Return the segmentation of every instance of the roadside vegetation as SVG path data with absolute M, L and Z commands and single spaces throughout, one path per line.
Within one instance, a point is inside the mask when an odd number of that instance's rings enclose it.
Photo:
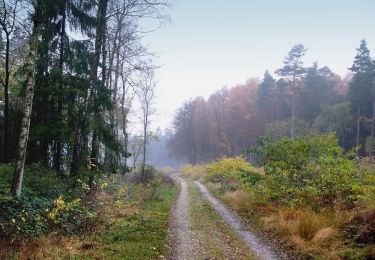
M 12 165 L 0 165 L 0 259 L 16 258 L 21 259 L 56 259 L 78 257 L 100 258 L 104 257 L 138 259 L 156 258 L 166 254 L 165 245 L 166 241 L 169 212 L 174 200 L 177 189 L 169 177 L 162 175 L 151 168 L 147 168 L 148 183 L 142 184 L 138 181 L 141 177 L 140 172 L 134 172 L 123 175 L 113 175 L 109 177 L 103 174 L 95 179 L 95 189 L 91 189 L 86 183 L 89 176 L 85 176 L 84 171 L 74 182 L 69 178 L 64 178 L 38 165 L 26 166 L 24 188 L 22 197 L 10 196 L 8 190 L 11 174 L 14 169 Z
M 333 134 L 298 137 L 293 139 L 285 137 L 275 140 L 267 136 L 260 139 L 257 148 L 250 150 L 259 157 L 260 168 L 250 165 L 243 157 L 223 158 L 207 165 L 191 166 L 185 166 L 181 168 L 182 174 L 196 179 L 201 178 L 212 191 L 245 219 L 270 235 L 282 240 L 285 247 L 298 252 L 303 258 L 346 259 L 373 259 L 375 255 L 374 247 L 375 241 L 375 173 L 373 167 L 363 161 L 356 163 L 354 151 L 347 153 L 339 146 L 337 137 Z

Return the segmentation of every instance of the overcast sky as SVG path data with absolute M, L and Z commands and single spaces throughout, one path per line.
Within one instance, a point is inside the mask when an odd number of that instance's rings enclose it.
M 157 63 L 162 67 L 157 71 L 158 87 L 156 106 L 158 114 L 153 123 L 153 127 L 159 126 L 163 128 L 170 126 L 176 109 L 185 101 L 193 97 L 200 95 L 205 97 L 224 86 L 231 86 L 242 83 L 252 77 L 262 77 L 266 68 L 272 72 L 282 66 L 282 61 L 292 46 L 298 43 L 304 44 L 308 49 L 304 65 L 310 65 L 317 60 L 320 66 L 329 66 L 336 74 L 345 75 L 352 62 L 361 39 L 365 38 L 374 58 L 375 51 L 375 0 L 210 0 L 177 0 L 172 8 L 167 11 L 172 23 L 148 35 L 144 40 L 151 50 L 158 53 Z

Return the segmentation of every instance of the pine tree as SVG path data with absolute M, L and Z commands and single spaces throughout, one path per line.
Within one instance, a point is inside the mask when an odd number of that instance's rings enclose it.
M 264 73 L 264 77 L 263 80 L 259 86 L 258 85 L 257 94 L 257 104 L 259 108 L 262 113 L 266 117 L 267 121 L 268 122 L 274 119 L 275 115 L 275 109 L 274 90 L 276 86 L 276 82 L 275 80 L 269 72 L 268 70 Z
M 292 99 L 291 112 L 291 127 L 290 134 L 293 139 L 294 137 L 294 124 L 295 118 L 296 100 L 298 88 L 300 84 L 301 79 L 305 72 L 305 68 L 303 67 L 302 58 L 305 54 L 307 49 L 301 44 L 296 44 L 290 51 L 287 56 L 284 60 L 284 67 L 281 68 L 275 71 L 275 73 L 285 78 L 288 82 L 290 86 L 291 90 Z
M 363 137 L 366 136 L 366 132 L 361 135 L 361 117 L 363 116 L 370 117 L 373 100 L 372 95 L 372 91 L 371 89 L 373 84 L 372 75 L 372 60 L 370 56 L 370 52 L 368 48 L 365 40 L 361 40 L 360 46 L 357 50 L 357 54 L 354 59 L 353 65 L 349 69 L 354 73 L 352 82 L 350 83 L 348 95 L 353 107 L 356 112 L 357 116 L 356 131 L 356 146 L 359 147 L 361 141 L 359 140 Z

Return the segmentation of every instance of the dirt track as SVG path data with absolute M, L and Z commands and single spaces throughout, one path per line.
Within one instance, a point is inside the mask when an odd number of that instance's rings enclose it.
M 188 188 L 186 181 L 178 177 L 174 177 L 175 181 L 180 183 L 181 187 L 178 197 L 173 207 L 170 225 L 170 242 L 171 252 L 170 259 L 193 259 L 197 257 L 198 247 L 196 236 L 191 227 L 189 215 L 189 208 L 190 198 Z
M 266 245 L 254 234 L 248 230 L 237 215 L 227 209 L 222 203 L 212 196 L 205 186 L 199 182 L 192 183 L 181 178 L 175 175 L 173 178 L 180 186 L 180 191 L 177 199 L 172 209 L 169 232 L 169 242 L 170 252 L 169 259 L 265 259 L 269 260 L 278 258 L 272 247 Z

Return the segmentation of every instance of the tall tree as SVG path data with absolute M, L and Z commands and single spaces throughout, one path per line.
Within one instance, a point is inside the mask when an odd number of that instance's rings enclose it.
M 268 123 L 275 118 L 275 106 L 276 104 L 274 95 L 275 95 L 274 91 L 276 86 L 276 82 L 275 80 L 269 72 L 268 70 L 264 73 L 264 77 L 257 90 L 257 105 L 260 111 L 265 118 L 267 122 Z
M 141 170 L 142 174 L 141 179 L 142 183 L 147 181 L 145 173 L 145 169 L 147 152 L 147 148 L 148 140 L 150 136 L 149 130 L 151 117 L 154 113 L 153 103 L 155 95 L 155 87 L 154 74 L 153 70 L 147 70 L 142 72 L 138 88 L 137 89 L 137 95 L 139 99 L 141 106 L 142 116 L 143 138 L 143 154 Z
M 316 62 L 312 66 L 306 69 L 306 75 L 303 80 L 303 86 L 300 94 L 298 103 L 300 104 L 299 115 L 307 122 L 311 124 L 318 115 L 320 111 L 327 107 L 331 105 L 336 98 L 337 94 L 334 88 L 335 86 L 335 82 L 333 78 L 333 74 L 329 68 L 325 67 L 319 68 Z
M 12 37 L 14 32 L 16 28 L 16 15 L 19 11 L 19 4 L 20 0 L 12 0 L 10 1 L 2 0 L 0 10 L 0 19 L 1 35 L 5 35 L 5 46 L 4 50 L 5 54 L 4 78 L 1 79 L 1 82 L 4 88 L 4 114 L 3 139 L 2 156 L 1 160 L 8 164 L 10 158 L 10 152 L 9 119 L 9 83 L 11 71 L 10 64 L 10 54 L 11 50 L 10 46 Z
M 353 107 L 356 111 L 357 116 L 356 139 L 356 145 L 358 148 L 360 144 L 361 132 L 361 119 L 362 115 L 368 115 L 370 110 L 372 106 L 369 104 L 372 104 L 371 91 L 372 80 L 371 76 L 372 62 L 369 49 L 367 48 L 367 44 L 365 40 L 362 40 L 360 44 L 359 48 L 357 48 L 357 55 L 355 56 L 353 64 L 351 68 L 349 68 L 354 74 L 353 79 L 349 86 L 349 91 L 348 96 L 352 103 Z
M 76 128 L 74 145 L 71 165 L 70 172 L 73 176 L 77 176 L 80 163 L 81 163 L 81 150 L 82 142 L 84 138 L 88 116 L 90 105 L 94 97 L 94 93 L 98 90 L 96 88 L 100 83 L 98 80 L 98 71 L 100 63 L 100 59 L 102 54 L 103 48 L 105 30 L 106 22 L 105 23 L 106 17 L 108 4 L 108 0 L 99 0 L 98 4 L 97 13 L 94 46 L 94 51 L 93 60 L 91 66 L 90 77 L 90 85 L 85 95 L 81 116 L 79 120 Z M 91 158 L 93 158 L 93 163 L 96 164 L 97 155 L 98 151 L 97 136 L 97 132 L 94 131 L 92 139 L 92 145 Z
M 370 73 L 371 73 L 371 81 L 372 85 L 371 92 L 373 99 L 372 109 L 371 128 L 371 134 L 370 145 L 369 156 L 371 159 L 373 155 L 374 143 L 374 137 L 375 119 L 375 60 L 373 60 Z
M 14 175 L 11 189 L 11 193 L 17 196 L 21 195 L 22 184 L 27 145 L 29 134 L 30 123 L 33 99 L 34 94 L 35 72 L 35 66 L 37 54 L 38 44 L 38 38 L 43 25 L 41 21 L 43 14 L 43 8 L 46 3 L 42 0 L 38 0 L 34 3 L 33 26 L 31 35 L 29 41 L 29 53 L 25 65 L 25 71 L 27 72 L 26 79 L 26 86 L 24 102 L 23 115 L 21 126 L 21 131 L 18 144 L 18 149 Z
M 290 51 L 287 56 L 284 60 L 284 67 L 281 68 L 275 71 L 275 73 L 285 78 L 288 82 L 290 84 L 291 92 L 292 105 L 291 106 L 291 127 L 290 134 L 293 139 L 294 137 L 294 127 L 296 104 L 297 91 L 301 81 L 301 79 L 305 72 L 305 68 L 303 66 L 302 58 L 305 54 L 307 49 L 301 44 L 296 44 Z
M 64 53 L 65 55 L 66 37 L 66 27 L 67 5 L 67 1 L 65 0 L 60 1 L 59 9 L 61 18 L 60 23 L 60 36 L 59 57 L 58 68 L 59 80 L 58 84 L 57 109 L 56 113 L 59 121 L 64 122 L 62 113 L 63 107 L 64 80 L 64 64 L 65 60 Z M 57 139 L 54 143 L 54 161 L 53 163 L 55 171 L 61 173 L 62 168 L 61 167 L 62 162 L 63 142 L 62 137 L 60 134 Z

